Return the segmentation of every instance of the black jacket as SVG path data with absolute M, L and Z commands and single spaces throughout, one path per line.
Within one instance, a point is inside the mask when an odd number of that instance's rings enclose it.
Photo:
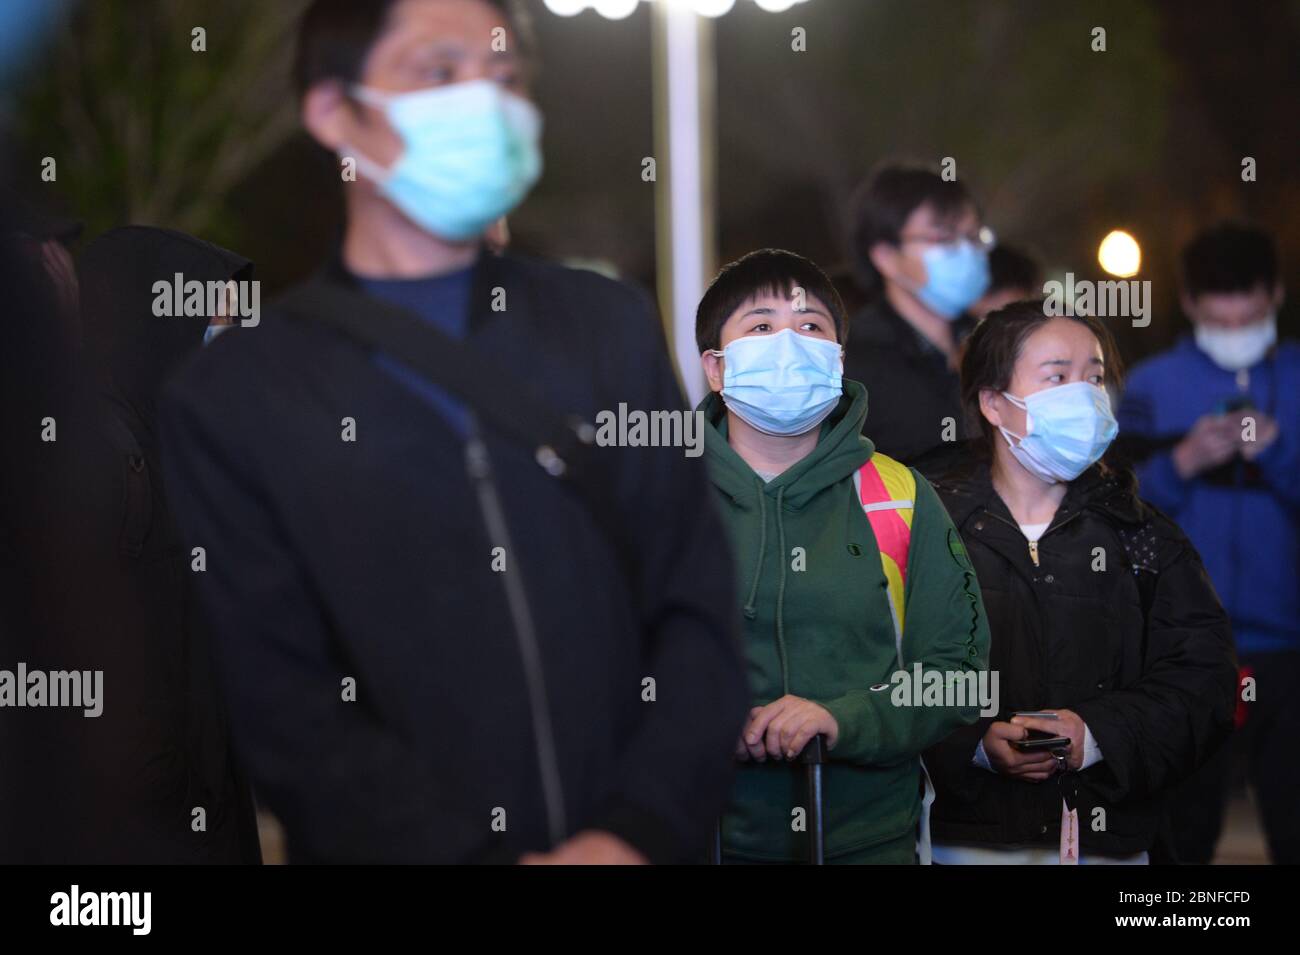
M 271 314 L 214 342 L 175 383 L 162 417 L 171 473 L 191 542 L 207 548 L 201 593 L 216 634 L 238 739 L 260 795 L 285 826 L 295 860 L 452 862 L 508 859 L 549 846 L 539 755 L 522 658 L 505 595 L 506 573 L 521 574 L 538 634 L 568 834 L 592 827 L 614 832 L 659 862 L 698 852 L 728 791 L 730 757 L 746 704 L 733 618 L 732 566 L 701 458 L 686 458 L 681 448 L 607 448 L 612 494 L 638 558 L 636 579 L 626 579 L 610 542 L 580 498 L 536 464 L 532 451 L 484 430 L 513 543 L 503 573 L 494 571 L 494 548 L 466 473 L 464 442 L 438 413 L 354 343 L 320 324 Z M 599 410 L 682 408 L 660 330 L 643 295 L 593 273 L 485 253 L 474 271 L 468 341 L 507 375 L 527 380 L 558 410 L 593 420 Z M 355 421 L 356 441 L 342 440 L 344 417 Z M 355 702 L 342 699 L 348 680 L 355 680 Z M 336 269 L 321 280 L 352 284 Z
M 935 841 L 1001 847 L 1058 844 L 1063 790 L 1077 789 L 1082 852 L 1121 856 L 1150 849 L 1160 824 L 1162 795 L 1201 764 L 1231 731 L 1237 681 L 1229 623 L 1193 546 L 1170 520 L 1137 497 L 1131 472 L 1104 472 L 1096 465 L 1073 482 L 1038 546 L 1039 566 L 1033 564 L 1025 538 L 990 483 L 988 465 L 980 464 L 959 475 L 934 475 L 933 482 L 963 538 L 980 583 L 992 635 L 990 670 L 999 672 L 1000 721 L 1019 711 L 1066 707 L 1080 714 L 1104 754 L 1100 762 L 1042 783 L 1022 782 L 972 765 L 971 758 L 992 717 L 958 731 L 924 755 L 938 793 L 932 816 Z
M 927 451 L 966 435 L 957 373 L 949 368 L 946 357 L 899 315 L 882 295 L 853 316 L 847 341 L 844 376 L 865 384 L 871 399 L 863 431 L 880 452 L 910 465 Z M 964 315 L 954 323 L 954 331 L 959 342 L 973 328 L 973 321 Z M 945 429 L 951 420 L 953 436 L 946 436 Z
M 251 795 L 235 763 L 206 639 L 190 589 L 189 562 L 173 522 L 161 476 L 154 407 L 164 376 L 200 346 L 207 317 L 155 316 L 153 283 L 182 273 L 187 280 L 225 281 L 250 269 L 246 259 L 177 231 L 128 226 L 108 231 L 85 247 L 78 264 L 85 348 L 39 355 L 19 334 L 14 364 L 0 378 L 34 400 L 31 421 L 48 414 L 57 424 L 57 440 L 31 444 L 27 425 L 13 438 L 24 450 L 5 471 L 0 537 L 6 544 L 0 563 L 0 668 L 22 661 L 31 669 L 72 669 L 102 673 L 102 713 L 88 719 L 77 709 L 6 710 L 0 722 L 7 730 L 17 717 L 18 736 L 0 743 L 6 804 L 11 798 L 17 811 L 0 811 L 0 860 L 45 863 L 254 863 L 261 860 Z

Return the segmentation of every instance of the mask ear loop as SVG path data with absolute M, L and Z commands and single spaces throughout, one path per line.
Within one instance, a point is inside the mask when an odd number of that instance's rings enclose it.
M 725 359 L 725 351 L 721 349 L 707 349 L 706 353 L 718 359 Z M 724 376 L 724 391 L 726 386 L 725 383 L 725 373 Z M 725 396 L 724 398 L 724 404 L 725 402 Z
M 337 154 L 342 158 L 351 158 L 360 172 L 367 178 L 381 185 L 389 176 L 391 169 L 386 169 L 360 152 L 343 143 Z
M 338 150 L 340 157 L 351 158 L 355 162 L 357 170 L 377 184 L 381 184 L 389 177 L 392 167 L 385 168 L 345 142 Z M 347 88 L 348 95 L 358 102 L 383 111 L 395 94 L 391 94 L 374 90 L 358 84 L 353 84 Z
M 1028 413 L 1027 402 L 1024 400 L 1004 391 L 999 393 L 1014 406 L 1026 412 L 1027 431 L 1032 431 L 1032 427 L 1029 422 L 1030 421 Z M 1010 448 L 1014 448 L 1018 445 L 1012 443 L 1011 437 L 1015 437 L 1017 442 L 1021 442 L 1025 439 L 1026 435 L 1021 435 L 1011 431 L 999 424 L 998 428 Z
M 1017 434 L 1004 427 L 999 425 L 998 429 L 1006 442 L 1010 449 L 1014 449 L 1019 446 L 1010 439 L 1014 437 L 1019 441 L 1023 441 L 1023 436 Z

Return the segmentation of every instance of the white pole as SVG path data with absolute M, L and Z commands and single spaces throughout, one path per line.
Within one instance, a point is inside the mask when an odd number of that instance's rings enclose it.
M 714 149 L 713 130 L 714 74 L 711 23 L 682 3 L 655 3 L 655 152 L 657 159 L 656 245 L 659 299 L 666 314 L 670 347 L 692 408 L 707 391 L 694 336 L 695 309 L 715 269 L 716 253 L 713 175 Z

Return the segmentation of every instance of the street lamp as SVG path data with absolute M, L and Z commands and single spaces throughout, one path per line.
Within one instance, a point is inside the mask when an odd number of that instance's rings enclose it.
M 1099 263 L 1106 272 L 1119 277 L 1128 278 L 1138 273 L 1141 265 L 1141 249 L 1136 239 L 1128 232 L 1116 229 L 1108 233 L 1099 245 L 1098 254 Z
M 630 16 L 641 2 L 653 3 L 654 132 L 656 164 L 656 259 L 657 285 L 670 343 L 684 388 L 693 406 L 703 397 L 706 388 L 694 339 L 695 310 L 706 284 L 716 270 L 714 81 L 716 68 L 710 20 L 731 11 L 738 0 L 543 0 L 548 10 L 560 16 L 573 16 L 590 9 L 612 20 Z M 783 12 L 807 0 L 752 0 L 757 7 L 768 12 Z
M 622 19 L 630 15 L 642 0 L 544 0 L 545 7 L 553 13 L 562 16 L 573 16 L 589 8 L 610 19 Z M 728 13 L 734 6 L 737 0 L 643 0 L 679 7 L 705 16 L 716 17 Z M 783 12 L 807 0 L 752 0 L 760 9 L 770 12 Z

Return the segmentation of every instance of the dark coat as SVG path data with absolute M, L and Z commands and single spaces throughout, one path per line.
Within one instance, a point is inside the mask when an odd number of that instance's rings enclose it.
M 170 472 L 190 541 L 208 553 L 200 591 L 216 635 L 237 736 L 259 794 L 285 825 L 291 855 L 297 860 L 449 862 L 507 860 L 550 845 L 537 743 L 524 666 L 505 596 L 506 574 L 520 573 L 536 627 L 565 810 L 564 833 L 596 828 L 616 833 L 657 861 L 698 853 L 730 785 L 730 758 L 747 704 L 735 630 L 732 566 L 701 458 L 685 458 L 681 448 L 608 448 L 609 488 L 638 557 L 636 578 L 626 578 L 610 540 L 574 491 L 539 468 L 531 451 L 483 428 L 513 544 L 503 572 L 493 571 L 494 548 L 465 470 L 465 443 L 439 412 L 352 342 L 322 324 L 275 314 L 215 341 L 175 382 L 162 415 Z M 599 410 L 683 408 L 660 330 L 643 295 L 597 275 L 519 258 L 484 255 L 474 273 L 468 341 L 507 375 L 528 381 L 557 409 L 593 420 Z M 342 441 L 343 418 L 355 421 L 356 441 Z M 494 289 L 504 289 L 507 309 L 493 311 Z M 355 680 L 355 703 L 342 698 L 348 679 Z M 646 677 L 654 680 L 654 701 L 644 700 Z M 321 281 L 353 284 L 336 270 Z
M 1043 783 L 1019 781 L 970 764 L 991 717 L 959 730 L 925 754 L 938 794 L 932 816 L 935 841 L 984 846 L 1057 845 L 1063 790 L 1077 786 L 1081 843 L 1084 854 L 1126 855 L 1150 849 L 1161 821 L 1163 795 L 1204 761 L 1231 731 L 1237 678 L 1229 623 L 1194 548 L 1171 520 L 1138 498 L 1131 472 L 1103 472 L 1097 465 L 1075 480 L 1038 545 L 1039 565 L 1032 563 L 1026 540 L 990 482 L 988 466 L 982 463 L 957 476 L 934 475 L 934 484 L 961 534 L 977 573 L 992 632 L 990 669 L 1000 674 L 1000 721 L 1017 711 L 1064 707 L 1079 713 L 1100 746 L 1104 759 L 1080 772 L 1070 772 Z M 1096 830 L 1097 808 L 1104 808 L 1104 831 Z
M 57 422 L 57 441 L 41 442 L 24 426 L 22 467 L 36 471 L 14 490 L 2 534 L 19 566 L 3 565 L 4 589 L 23 590 L 27 607 L 11 630 L 13 594 L 6 592 L 0 634 L 16 637 L 13 657 L 7 638 L 0 649 L 5 667 L 22 660 L 29 668 L 102 671 L 102 714 L 88 719 L 78 709 L 19 710 L 18 758 L 0 757 L 18 814 L 20 831 L 0 835 L 0 856 L 41 863 L 229 863 L 261 861 L 251 795 L 235 764 L 209 649 L 190 589 L 189 559 L 175 528 L 162 478 L 154 408 L 164 377 L 200 346 L 207 317 L 177 318 L 154 316 L 152 284 L 181 272 L 187 280 L 226 280 L 250 268 L 245 259 L 186 235 L 161 229 L 130 227 L 105 232 L 85 249 L 78 264 L 86 344 L 83 352 L 63 354 L 71 372 L 37 408 Z M 34 364 L 42 375 L 49 374 L 50 362 Z
M 115 479 L 121 483 L 115 540 L 128 598 L 137 609 L 135 637 L 106 674 L 114 683 L 117 714 L 130 707 L 133 763 L 122 767 L 123 774 L 137 777 L 136 806 L 157 818 L 159 860 L 190 862 L 260 862 L 260 851 L 250 790 L 233 757 L 227 716 L 218 692 L 209 640 L 193 596 L 190 556 L 179 535 L 163 478 L 156 409 L 165 379 L 201 347 L 210 316 L 154 315 L 155 281 L 172 282 L 178 272 L 185 281 L 220 282 L 252 278 L 252 264 L 242 256 L 180 232 L 131 225 L 106 232 L 87 245 L 78 262 L 86 346 L 102 375 L 106 439 L 116 453 Z M 162 821 L 178 812 L 181 837 L 166 836 Z M 206 829 L 196 833 L 190 824 L 193 807 L 204 808 Z M 142 846 L 137 859 L 151 858 Z
M 853 315 L 846 347 L 844 377 L 864 383 L 870 397 L 864 433 L 880 452 L 908 464 L 936 446 L 951 446 L 952 437 L 945 436 L 946 423 L 950 418 L 956 439 L 966 434 L 957 373 L 948 366 L 946 357 L 904 320 L 882 296 Z M 954 331 L 959 342 L 974 325 L 965 315 L 954 322 Z

